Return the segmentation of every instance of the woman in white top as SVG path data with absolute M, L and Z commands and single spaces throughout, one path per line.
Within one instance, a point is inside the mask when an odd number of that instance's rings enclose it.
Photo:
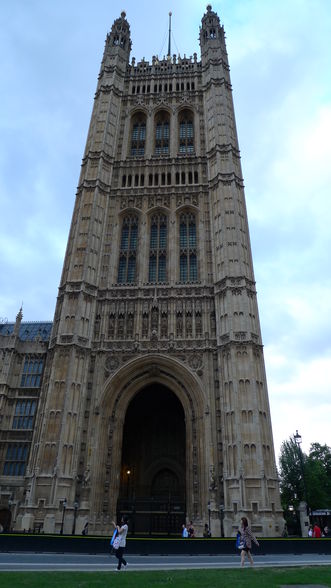
M 120 538 L 119 547 L 115 551 L 115 555 L 118 560 L 118 564 L 116 570 L 120 572 L 122 563 L 125 569 L 127 563 L 123 556 L 124 551 L 126 546 L 126 538 L 128 530 L 128 518 L 124 516 L 121 519 L 121 524 L 117 525 L 114 521 L 113 524 L 117 531 Z

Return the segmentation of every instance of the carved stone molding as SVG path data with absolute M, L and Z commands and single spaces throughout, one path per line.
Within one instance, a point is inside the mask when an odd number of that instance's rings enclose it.
M 203 365 L 203 359 L 202 355 L 198 354 L 193 354 L 188 357 L 188 363 L 191 368 L 196 371 L 197 370 L 201 369 Z
M 107 357 L 106 356 L 105 364 L 105 368 L 108 373 L 115 371 L 119 366 L 120 364 L 119 358 L 114 356 L 115 355 L 111 355 Z
M 142 196 L 137 196 L 131 195 L 133 196 L 126 196 L 122 197 L 120 202 L 120 206 L 122 210 L 126 208 L 134 207 L 140 209 L 142 208 Z

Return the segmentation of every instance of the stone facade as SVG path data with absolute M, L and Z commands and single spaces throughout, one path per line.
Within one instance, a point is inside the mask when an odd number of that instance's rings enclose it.
M 201 534 L 205 521 L 210 521 L 213 535 L 234 535 L 241 516 L 248 516 L 257 535 L 279 536 L 283 528 L 248 225 L 224 31 L 215 12 L 208 5 L 200 31 L 201 59 L 173 57 L 130 63 L 130 29 L 124 11 L 107 36 L 75 204 L 52 331 L 47 352 L 33 440 L 24 479 L 17 477 L 15 490 L 9 476 L 0 478 L 10 489 L 15 506 L 15 526 L 20 529 L 41 525 L 46 532 L 79 532 L 88 520 L 90 533 L 109 533 L 116 512 L 128 512 L 136 532 L 176 532 L 187 517 Z M 9 396 L 5 390 L 0 399 L 9 415 Z

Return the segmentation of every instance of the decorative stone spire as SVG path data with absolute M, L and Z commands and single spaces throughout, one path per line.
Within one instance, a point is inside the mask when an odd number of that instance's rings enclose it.
M 19 336 L 19 332 L 21 323 L 22 322 L 23 314 L 22 310 L 23 302 L 18 313 L 16 317 L 16 320 L 14 328 L 14 334 L 15 336 Z

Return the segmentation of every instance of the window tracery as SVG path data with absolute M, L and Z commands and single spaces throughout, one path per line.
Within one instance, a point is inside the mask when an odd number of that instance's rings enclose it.
M 155 155 L 168 155 L 169 153 L 170 124 L 169 116 L 167 112 L 163 111 L 158 113 L 155 123 Z
M 26 357 L 25 359 L 22 376 L 21 377 L 21 382 L 20 387 L 40 387 L 41 383 L 41 378 L 43 370 L 43 365 L 44 363 L 42 359 L 36 358 Z
M 196 218 L 194 214 L 190 212 L 181 214 L 180 219 L 179 234 L 180 248 L 180 282 L 197 281 L 197 250 L 196 227 Z
M 12 429 L 32 429 L 33 427 L 36 409 L 37 405 L 37 401 L 28 399 L 26 400 L 17 400 L 15 410 L 15 415 L 13 419 Z
M 131 215 L 124 217 L 123 222 L 121 236 L 119 260 L 118 273 L 118 283 L 133 283 L 136 279 L 136 261 L 137 251 L 138 229 L 138 217 Z
M 167 218 L 165 214 L 160 213 L 153 215 L 151 220 L 150 237 L 149 268 L 149 282 L 166 282 L 166 268 L 167 246 Z
M 192 112 L 188 111 L 184 111 L 180 116 L 179 123 L 179 154 L 194 154 L 194 131 L 193 116 Z
M 146 116 L 142 113 L 137 113 L 133 118 L 132 122 L 131 143 L 131 148 L 130 152 L 132 156 L 143 156 L 145 152 L 146 130 Z
M 8 476 L 21 476 L 25 475 L 26 465 L 28 460 L 29 450 L 29 445 L 22 443 L 8 443 L 7 448 L 3 470 L 3 475 Z

